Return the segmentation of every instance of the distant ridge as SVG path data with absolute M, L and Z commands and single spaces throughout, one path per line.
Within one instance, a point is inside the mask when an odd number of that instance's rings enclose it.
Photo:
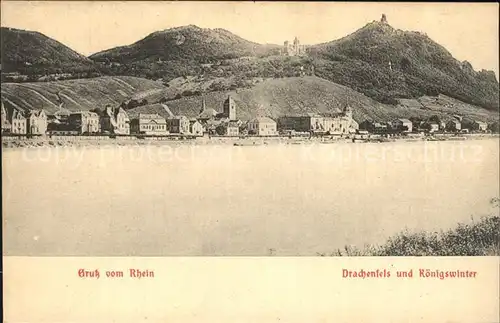
M 149 80 L 126 76 L 112 77 L 107 76 L 98 78 L 45 82 L 23 83 L 3 83 L 1 89 L 1 96 L 2 100 L 6 106 L 22 111 L 27 111 L 35 109 L 44 109 L 48 114 L 58 112 L 61 108 L 68 111 L 92 110 L 98 108 L 103 108 L 107 104 L 114 106 L 118 106 L 130 97 L 139 92 L 147 92 L 165 88 L 156 82 Z
M 99 52 L 89 56 L 94 61 L 104 61 L 119 62 L 123 64 L 132 63 L 142 61 L 156 61 L 160 59 L 167 61 L 178 60 L 191 60 L 203 63 L 209 63 L 219 59 L 225 59 L 236 58 L 246 56 L 266 55 L 273 46 L 263 45 L 246 40 L 224 29 L 219 28 L 213 29 L 205 28 L 201 28 L 194 25 L 188 25 L 155 32 L 129 46 L 122 46 Z
M 93 61 L 55 40 L 35 31 L 29 31 L 5 27 L 1 27 L 1 51 L 2 73 L 15 72 L 19 72 L 23 74 L 44 73 L 64 73 L 88 70 L 92 69 L 94 65 Z
M 397 106 L 401 99 L 417 99 L 424 96 L 436 97 L 442 95 L 495 112 L 499 112 L 499 83 L 494 73 L 486 70 L 475 71 L 467 61 L 459 62 L 442 46 L 433 41 L 423 33 L 393 29 L 386 16 L 384 21 L 373 21 L 351 34 L 337 40 L 307 47 L 307 55 L 300 57 L 280 56 L 281 47 L 277 45 L 264 45 L 246 40 L 224 29 L 211 29 L 188 25 L 155 32 L 132 44 L 101 51 L 86 58 L 56 41 L 36 32 L 30 32 L 2 27 L 2 73 L 10 71 L 33 73 L 39 76 L 45 73 L 72 73 L 78 77 L 89 77 L 103 74 L 140 77 L 158 81 L 167 85 L 174 79 L 183 78 L 188 81 L 192 76 L 206 81 L 223 79 L 227 81 L 212 83 L 210 91 L 246 89 L 256 86 L 252 80 L 259 78 L 266 79 L 273 78 L 277 79 L 301 76 L 315 76 L 350 88 L 382 104 Z M 190 93 L 196 97 L 202 93 Z

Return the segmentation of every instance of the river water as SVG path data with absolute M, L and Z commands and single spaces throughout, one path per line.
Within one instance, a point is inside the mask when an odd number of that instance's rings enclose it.
M 361 247 L 365 244 L 382 243 L 389 237 L 403 230 L 443 230 L 492 212 L 488 200 L 499 195 L 499 139 L 459 141 L 432 142 L 352 143 L 284 145 L 275 144 L 259 146 L 238 147 L 227 145 L 197 145 L 122 147 L 53 147 L 5 150 L 3 154 L 3 233 L 4 255 L 69 256 L 188 256 L 200 255 L 255 256 L 298 256 L 332 252 L 347 245 Z

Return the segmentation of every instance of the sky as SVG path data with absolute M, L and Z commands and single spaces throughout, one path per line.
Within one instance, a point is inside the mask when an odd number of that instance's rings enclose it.
M 1 26 L 37 31 L 59 41 L 82 54 L 87 55 L 117 46 L 131 44 L 155 31 L 192 24 L 205 28 L 224 28 L 248 40 L 260 43 L 280 44 L 297 36 L 303 44 L 315 44 L 341 38 L 374 20 L 379 20 L 382 13 L 386 14 L 389 24 L 398 29 L 423 32 L 449 50 L 456 59 L 469 61 L 476 70 L 485 69 L 494 71 L 499 77 L 499 5 L 495 3 L 375 3 L 281 2 L 165 2 L 73 1 L 32 2 L 28 1 L 1 1 Z

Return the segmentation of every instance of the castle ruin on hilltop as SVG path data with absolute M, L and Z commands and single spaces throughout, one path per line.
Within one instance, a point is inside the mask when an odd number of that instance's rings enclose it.
M 304 45 L 301 45 L 299 40 L 296 36 L 292 44 L 289 41 L 285 41 L 281 53 L 282 56 L 301 56 L 306 54 L 306 50 Z

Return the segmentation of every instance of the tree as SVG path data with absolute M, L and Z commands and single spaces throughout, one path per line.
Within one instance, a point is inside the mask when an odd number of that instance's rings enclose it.
M 489 129 L 494 133 L 499 133 L 500 131 L 499 122 L 497 121 L 493 123 L 488 126 Z
M 430 117 L 429 120 L 430 121 L 440 124 L 441 122 L 441 118 L 439 116 L 435 115 L 434 115 Z

